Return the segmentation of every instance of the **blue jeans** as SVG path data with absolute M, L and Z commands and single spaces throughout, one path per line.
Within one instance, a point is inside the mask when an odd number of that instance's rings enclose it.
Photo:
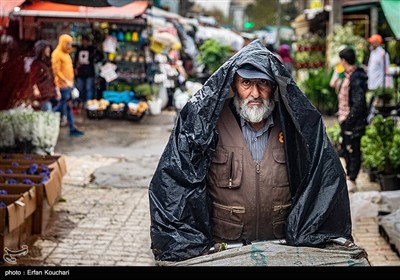
M 78 76 L 77 81 L 77 87 L 80 93 L 80 95 L 79 99 L 83 101 L 83 102 L 87 102 L 86 101 L 94 98 L 94 77 L 80 78 Z
M 61 116 L 66 115 L 68 123 L 68 126 L 70 131 L 74 129 L 74 119 L 69 102 L 71 99 L 71 94 L 72 88 L 61 88 L 60 91 L 61 95 L 61 99 L 58 104 L 58 105 L 53 108 L 54 113 L 55 112 L 60 112 Z
M 50 101 L 46 101 L 42 103 L 41 107 L 41 111 L 50 112 L 52 111 L 52 105 Z

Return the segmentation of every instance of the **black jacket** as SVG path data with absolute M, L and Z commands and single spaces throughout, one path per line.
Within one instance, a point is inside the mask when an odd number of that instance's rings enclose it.
M 293 201 L 286 227 L 286 238 L 289 245 L 322 246 L 333 238 L 343 237 L 352 241 L 349 201 L 344 171 L 338 157 L 327 136 L 321 115 L 298 87 L 282 63 L 257 40 L 251 43 L 232 57 L 211 76 L 180 112 L 168 143 L 162 155 L 149 187 L 151 225 L 150 230 L 153 252 L 157 260 L 182 260 L 200 255 L 213 245 L 212 231 L 210 219 L 211 203 L 206 184 L 206 177 L 218 140 L 216 124 L 230 89 L 230 85 L 237 70 L 242 65 L 248 63 L 273 76 L 278 84 L 274 94 L 283 129 L 291 194 Z
M 367 75 L 363 69 L 359 67 L 357 67 L 350 77 L 349 94 L 349 103 L 350 111 L 348 116 L 343 125 L 346 131 L 350 131 L 353 132 L 353 136 L 357 137 L 364 134 L 365 127 L 367 123 L 366 119 L 368 112 L 367 108 L 365 95 L 367 90 Z

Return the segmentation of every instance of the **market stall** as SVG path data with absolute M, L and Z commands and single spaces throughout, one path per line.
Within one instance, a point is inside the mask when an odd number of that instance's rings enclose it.
M 148 42 L 149 32 L 146 19 L 143 15 L 148 7 L 148 1 L 136 1 L 121 7 L 92 7 L 71 5 L 46 2 L 33 2 L 21 8 L 21 10 L 13 13 L 20 23 L 20 39 L 35 41 L 39 39 L 49 40 L 54 48 L 57 44 L 59 35 L 63 33 L 69 34 L 74 38 L 73 47 L 79 47 L 83 35 L 89 35 L 94 46 L 103 53 L 104 60 L 99 63 L 96 68 L 96 99 L 106 99 L 98 105 L 95 100 L 85 107 L 89 110 L 95 108 L 101 112 L 88 112 L 88 116 L 98 118 L 106 116 L 117 118 L 126 118 L 130 112 L 135 115 L 130 119 L 139 120 L 145 112 L 146 105 L 141 105 L 139 110 L 129 110 L 129 108 L 137 108 L 142 100 L 140 94 L 135 91 L 136 87 L 152 79 L 151 69 L 152 57 Z M 104 112 L 104 104 L 108 104 Z M 129 102 L 134 104 L 129 107 Z

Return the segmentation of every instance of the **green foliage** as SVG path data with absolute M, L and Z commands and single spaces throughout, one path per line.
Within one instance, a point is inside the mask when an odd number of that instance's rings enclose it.
M 208 39 L 200 46 L 198 59 L 200 63 L 204 63 L 207 70 L 211 73 L 215 72 L 230 56 L 230 46 L 223 45 L 212 39 Z
M 337 106 L 337 97 L 335 91 L 329 85 L 333 70 L 321 69 L 316 70 L 308 70 L 308 78 L 298 84 L 301 88 L 314 106 L 323 113 L 327 111 L 336 110 Z
M 360 65 L 363 62 L 365 53 L 367 50 L 368 44 L 366 40 L 362 37 L 354 34 L 354 26 L 352 22 L 348 22 L 343 26 L 336 26 L 334 32 L 328 36 L 329 45 L 328 50 L 328 57 L 330 62 L 330 66 L 334 66 L 340 62 L 338 54 L 344 46 L 352 47 L 356 52 L 357 61 Z
M 396 97 L 396 89 L 394 88 L 386 88 L 380 87 L 371 91 L 373 92 L 373 96 L 380 98 L 383 102 L 383 104 L 390 104 L 392 101 L 394 104 Z
M 395 58 L 400 58 L 400 41 L 392 40 L 388 42 L 387 50 L 389 54 L 391 61 L 394 61 Z
M 365 135 L 361 139 L 362 162 L 363 166 L 370 169 L 374 169 L 383 174 L 394 174 L 395 168 L 400 167 L 400 129 L 396 128 L 392 118 L 385 118 L 379 114 L 373 120 L 371 124 L 367 126 Z
M 268 5 L 265 4 L 265 0 L 256 0 L 254 4 L 250 4 L 247 6 L 245 11 L 250 21 L 254 22 L 255 26 L 255 29 L 259 29 L 266 25 L 270 24 L 275 24 L 276 20 L 277 6 L 277 2 L 275 1 L 268 1 Z
M 255 3 L 247 5 L 245 12 L 247 16 L 249 21 L 254 22 L 255 26 L 255 29 L 259 29 L 266 25 L 276 25 L 276 20 L 278 8 L 277 3 L 278 5 L 278 0 L 269 0 L 267 5 L 265 0 L 256 0 Z M 281 4 L 281 25 L 290 25 L 291 21 L 298 15 L 294 0 L 289 3 L 285 4 Z
M 340 145 L 340 133 L 341 131 L 340 126 L 337 122 L 336 124 L 330 127 L 326 128 L 326 132 L 332 144 L 336 147 L 336 146 Z
M 158 94 L 158 86 L 154 84 L 152 85 L 151 85 L 148 83 L 144 83 L 136 86 L 134 92 L 149 99 L 151 99 L 156 95 Z
M 400 166 L 400 129 L 396 127 L 395 132 L 393 138 L 393 140 L 389 154 L 390 161 L 393 166 L 393 168 L 399 172 Z

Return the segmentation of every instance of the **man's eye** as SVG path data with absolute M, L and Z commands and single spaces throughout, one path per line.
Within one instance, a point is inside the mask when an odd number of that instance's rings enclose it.
M 260 80 L 258 83 L 259 86 L 265 88 L 269 86 L 269 85 L 268 81 L 264 80 Z
M 242 83 L 244 86 L 250 86 L 251 84 L 252 83 L 248 80 L 243 80 Z

